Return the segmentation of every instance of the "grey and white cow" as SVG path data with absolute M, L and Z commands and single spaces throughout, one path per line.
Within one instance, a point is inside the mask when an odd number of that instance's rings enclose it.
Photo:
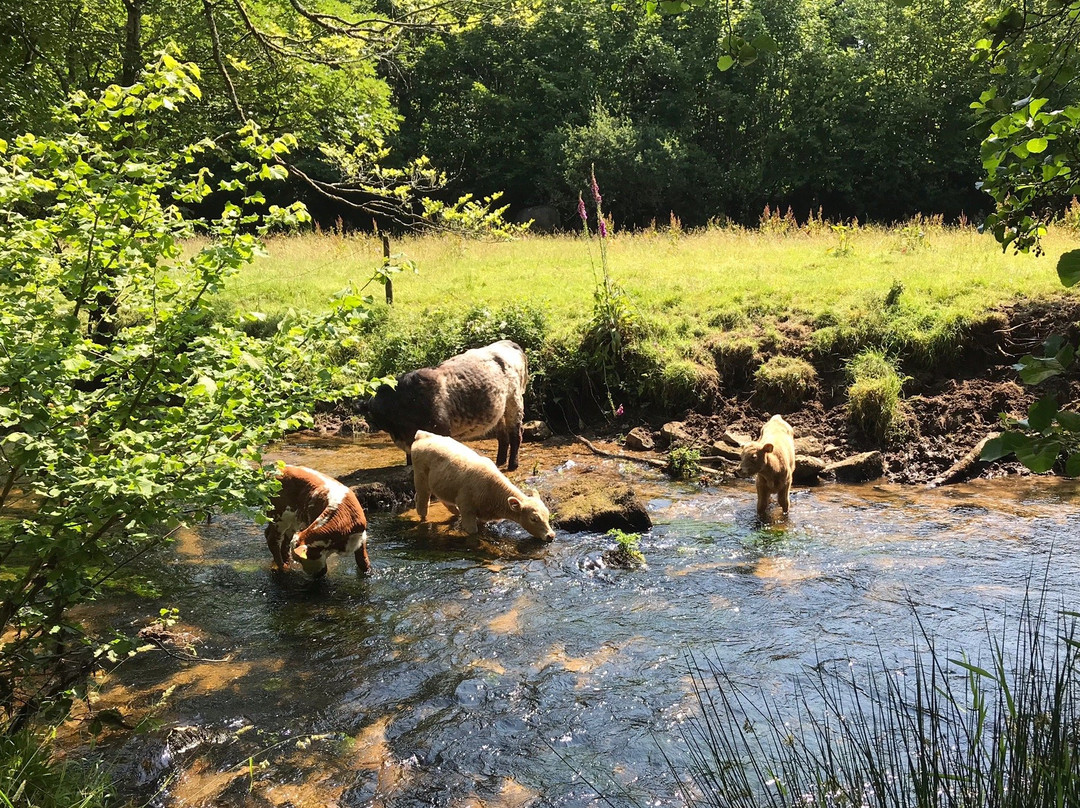
M 474 439 L 494 434 L 498 441 L 496 464 L 506 463 L 508 472 L 517 469 L 523 418 L 523 398 L 528 378 L 527 358 L 519 345 L 509 340 L 501 340 L 485 347 L 473 349 L 448 359 L 436 367 L 410 371 L 398 377 L 396 387 L 382 384 L 366 408 L 368 420 L 372 427 L 388 432 L 395 444 L 405 452 L 407 463 L 411 464 L 410 448 L 417 430 L 422 430 L 459 439 Z

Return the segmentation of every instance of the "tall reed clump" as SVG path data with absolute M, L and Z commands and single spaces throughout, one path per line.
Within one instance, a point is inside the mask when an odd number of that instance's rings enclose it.
M 903 421 L 901 391 L 905 378 L 898 373 L 895 362 L 883 352 L 875 350 L 864 350 L 848 362 L 848 373 L 851 383 L 848 389 L 848 418 L 854 430 L 861 435 L 875 441 L 883 441 L 897 433 Z
M 752 694 L 732 681 L 718 662 L 691 666 L 700 714 L 685 731 L 691 755 L 691 776 L 701 795 L 686 795 L 690 804 L 731 808 L 840 808 L 1061 808 L 1080 805 L 1080 644 L 1077 635 L 1077 612 L 1060 611 L 1055 622 L 1048 617 L 1045 602 L 1025 602 L 1018 620 L 996 637 L 987 629 L 990 650 L 987 664 L 950 656 L 919 623 L 913 664 L 901 676 L 882 650 L 877 661 L 861 674 L 858 668 L 831 677 L 825 665 L 816 665 L 796 687 L 794 711 L 781 710 L 763 690 Z

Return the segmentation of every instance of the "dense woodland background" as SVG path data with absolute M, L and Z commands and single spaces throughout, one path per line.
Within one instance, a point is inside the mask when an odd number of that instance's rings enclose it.
M 364 160 L 391 146 L 385 165 L 404 166 L 425 154 L 447 177 L 443 198 L 502 192 L 512 214 L 525 205 L 554 204 L 572 227 L 578 191 L 585 189 L 592 164 L 605 192 L 605 207 L 618 227 L 641 227 L 677 216 L 685 227 L 723 218 L 755 223 L 765 206 L 792 207 L 800 219 L 821 208 L 827 217 L 895 221 L 919 212 L 979 218 L 992 203 L 976 186 L 981 172 L 979 145 L 986 133 L 969 106 L 991 82 L 987 63 L 970 58 L 992 4 L 975 0 L 753 0 L 700 4 L 674 15 L 646 14 L 642 7 L 590 0 L 474 6 L 465 2 L 410 17 L 407 5 L 381 11 L 404 24 L 385 27 L 351 7 L 324 2 L 318 25 L 298 2 L 202 3 L 185 0 L 48 0 L 31 4 L 7 4 L 0 18 L 0 135 L 48 131 L 51 106 L 72 90 L 95 91 L 112 82 L 129 83 L 157 49 L 176 42 L 180 57 L 203 66 L 203 99 L 182 111 L 177 142 L 201 135 L 221 138 L 241 121 L 215 57 L 213 30 L 240 109 L 271 133 L 294 132 L 301 142 L 300 168 L 317 180 L 340 181 L 350 168 L 346 153 L 358 146 Z M 316 193 L 297 178 L 276 197 L 303 196 L 318 220 L 370 228 L 370 212 Z M 718 66 L 733 44 L 766 35 L 775 47 L 729 71 Z M 362 25 L 348 31 L 335 21 L 347 19 Z M 328 154 L 321 143 L 346 144 Z

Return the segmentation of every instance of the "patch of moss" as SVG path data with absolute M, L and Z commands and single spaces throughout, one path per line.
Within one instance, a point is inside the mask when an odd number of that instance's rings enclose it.
M 903 421 L 901 391 L 905 380 L 897 371 L 895 362 L 882 352 L 868 350 L 859 354 L 849 362 L 848 373 L 852 382 L 848 389 L 848 416 L 854 430 L 864 437 L 877 441 L 884 441 L 896 432 Z
M 679 359 L 665 365 L 661 372 L 661 403 L 670 410 L 680 410 L 712 404 L 719 394 L 720 384 L 720 377 L 715 368 L 709 367 L 690 359 Z
M 762 363 L 762 357 L 760 351 L 760 342 L 757 338 L 745 335 L 719 334 L 707 341 L 706 346 L 712 355 L 720 377 L 725 384 L 737 385 L 745 383 Z

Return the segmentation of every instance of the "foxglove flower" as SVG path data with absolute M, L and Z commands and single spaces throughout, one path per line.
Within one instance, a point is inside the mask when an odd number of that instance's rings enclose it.
M 578 213 L 583 222 L 587 222 L 587 213 L 586 209 L 585 204 L 580 193 L 579 194 Z

